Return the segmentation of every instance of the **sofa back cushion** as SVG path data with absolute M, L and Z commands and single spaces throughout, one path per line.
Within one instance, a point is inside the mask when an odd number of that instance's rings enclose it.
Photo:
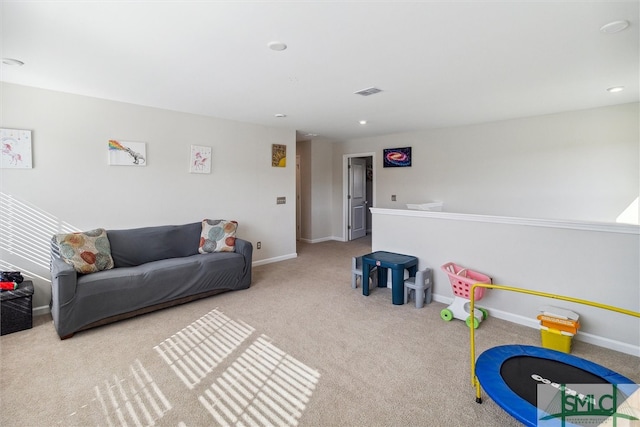
M 202 226 L 200 222 L 190 224 L 159 226 L 122 230 L 106 230 L 111 247 L 111 254 L 116 268 L 138 266 L 152 261 L 189 256 L 197 254 L 198 250 Z

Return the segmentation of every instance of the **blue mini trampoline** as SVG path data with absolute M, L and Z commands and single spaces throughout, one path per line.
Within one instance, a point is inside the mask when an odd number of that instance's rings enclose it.
M 634 393 L 640 393 L 638 385 L 631 380 L 609 369 L 587 360 L 554 350 L 526 345 L 503 345 L 486 350 L 475 360 L 475 328 L 470 328 L 471 369 L 472 383 L 476 389 L 476 402 L 482 403 L 481 388 L 506 412 L 527 426 L 560 426 L 593 425 L 594 417 L 600 416 L 605 419 L 612 414 L 615 418 L 639 419 L 640 414 L 624 401 Z M 470 292 L 470 311 L 474 309 L 474 296 L 476 287 L 504 290 L 562 300 L 597 307 L 640 318 L 640 312 L 633 311 L 580 299 L 501 285 L 475 283 Z M 607 408 L 589 404 L 594 401 L 586 397 L 594 390 L 606 390 Z M 577 411 L 567 410 L 572 400 Z
M 538 384 L 560 392 L 551 383 L 566 385 L 595 384 L 615 384 L 618 393 L 617 400 L 620 404 L 639 388 L 631 380 L 611 370 L 581 358 L 553 350 L 538 347 L 521 345 L 506 345 L 492 348 L 482 353 L 476 363 L 476 375 L 486 394 L 508 413 L 519 421 L 528 426 L 538 426 L 545 416 L 555 417 L 559 426 L 563 421 L 557 412 L 550 414 L 537 406 Z M 575 425 L 565 422 L 566 426 Z M 551 420 L 546 425 L 553 425 Z

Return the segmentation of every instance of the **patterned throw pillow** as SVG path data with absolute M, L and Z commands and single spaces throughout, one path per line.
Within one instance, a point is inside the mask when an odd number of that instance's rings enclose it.
M 66 262 L 74 267 L 76 271 L 85 274 L 92 273 L 113 268 L 114 264 L 111 254 L 110 245 L 105 229 L 100 228 L 95 230 L 65 234 L 59 234 L 55 236 L 61 258 Z
M 233 252 L 235 249 L 236 232 L 238 224 L 236 221 L 216 220 L 206 219 L 202 221 L 202 230 L 199 247 L 199 253 L 224 252 Z

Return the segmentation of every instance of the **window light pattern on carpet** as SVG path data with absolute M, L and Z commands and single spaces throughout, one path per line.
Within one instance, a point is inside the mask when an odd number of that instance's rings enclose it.
M 136 359 L 134 363 L 129 366 L 129 372 L 123 375 L 114 375 L 95 386 L 93 390 L 93 397 L 89 402 L 68 415 L 68 417 L 60 421 L 57 425 L 81 425 L 89 419 L 93 419 L 96 425 L 121 426 L 133 425 L 138 426 L 153 426 L 169 412 L 173 407 L 140 360 Z
M 253 333 L 254 328 L 241 322 L 233 320 L 216 309 L 214 309 L 154 348 L 190 390 L 197 385 Z
M 199 399 L 202 404 L 212 415 L 217 425 L 223 426 L 246 425 L 279 425 L 296 426 L 313 393 L 320 376 L 318 372 L 310 368 L 270 343 L 267 337 L 262 335 L 251 344 Z

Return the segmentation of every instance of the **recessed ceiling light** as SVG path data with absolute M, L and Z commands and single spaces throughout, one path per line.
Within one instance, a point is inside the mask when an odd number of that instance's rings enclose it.
M 269 43 L 268 42 L 268 46 L 271 50 L 278 51 L 282 51 L 286 49 L 287 49 L 287 45 L 284 43 L 277 41 L 273 41 Z
M 364 125 L 368 124 L 367 123 L 367 120 L 361 120 L 360 119 L 359 124 Z
M 611 93 L 615 93 L 620 92 L 624 90 L 624 86 L 617 86 L 608 88 L 607 87 L 607 91 Z
M 274 117 L 279 118 L 283 118 L 287 117 L 286 114 L 278 113 L 274 115 L 276 116 Z
M 600 31 L 604 33 L 611 34 L 619 32 L 625 30 L 630 24 L 628 21 L 624 20 L 617 20 L 619 21 L 614 21 L 607 24 L 606 24 L 600 28 Z
M 16 66 L 20 66 L 24 65 L 24 62 L 21 61 L 16 59 L 10 58 L 2 58 L 2 63 L 6 65 Z

